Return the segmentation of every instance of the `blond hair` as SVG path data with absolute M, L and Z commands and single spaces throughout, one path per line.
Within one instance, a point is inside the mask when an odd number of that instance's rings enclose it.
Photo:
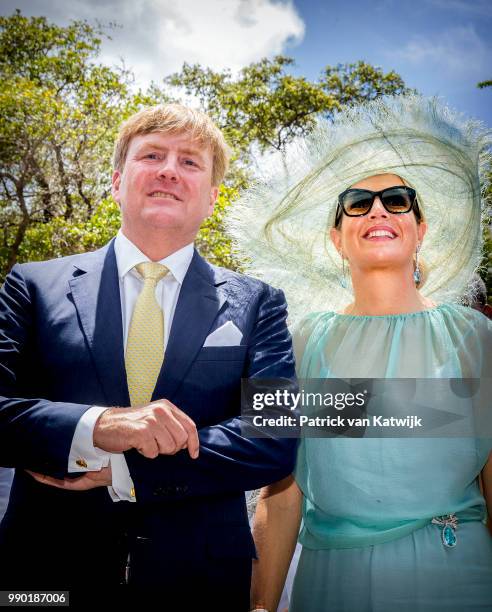
M 165 134 L 188 134 L 192 140 L 205 147 L 209 146 L 212 151 L 213 160 L 212 173 L 212 186 L 217 186 L 222 182 L 228 167 L 230 155 L 230 151 L 222 133 L 209 116 L 202 112 L 179 104 L 166 104 L 146 108 L 134 114 L 120 126 L 113 153 L 113 168 L 121 172 L 123 170 L 131 140 L 136 136 L 157 132 Z

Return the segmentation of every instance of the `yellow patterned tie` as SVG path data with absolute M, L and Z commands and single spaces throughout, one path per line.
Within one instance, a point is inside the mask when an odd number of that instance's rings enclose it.
M 164 357 L 164 323 L 163 312 L 156 299 L 155 294 L 156 284 L 167 274 L 168 270 L 164 265 L 152 262 L 137 264 L 135 268 L 144 280 L 143 287 L 135 304 L 129 329 L 126 350 L 125 361 L 128 387 L 132 406 L 148 403 L 151 399 Z

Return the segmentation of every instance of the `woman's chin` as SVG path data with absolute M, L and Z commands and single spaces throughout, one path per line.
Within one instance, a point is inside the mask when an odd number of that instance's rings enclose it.
M 400 260 L 394 257 L 388 257 L 387 254 L 379 254 L 378 256 L 366 259 L 360 266 L 356 266 L 364 273 L 370 273 L 380 271 L 391 272 L 395 273 L 399 272 L 403 274 L 413 266 L 409 263 L 408 259 L 402 259 Z

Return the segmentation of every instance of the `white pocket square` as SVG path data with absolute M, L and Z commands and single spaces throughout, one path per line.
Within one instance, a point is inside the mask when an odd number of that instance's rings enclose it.
M 214 331 L 207 337 L 203 346 L 206 347 L 233 346 L 237 346 L 240 344 L 243 334 L 230 320 Z

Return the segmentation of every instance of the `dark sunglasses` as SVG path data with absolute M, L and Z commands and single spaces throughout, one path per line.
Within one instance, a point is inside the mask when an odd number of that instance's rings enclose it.
M 369 213 L 374 203 L 376 197 L 379 197 L 382 204 L 386 211 L 392 214 L 404 214 L 414 210 L 417 220 L 421 221 L 421 215 L 416 198 L 416 193 L 414 189 L 406 186 L 393 186 L 377 192 L 364 189 L 350 188 L 341 193 L 338 198 L 338 203 L 335 221 L 335 226 L 337 226 L 341 218 L 342 212 L 349 217 L 354 217 L 363 216 Z

